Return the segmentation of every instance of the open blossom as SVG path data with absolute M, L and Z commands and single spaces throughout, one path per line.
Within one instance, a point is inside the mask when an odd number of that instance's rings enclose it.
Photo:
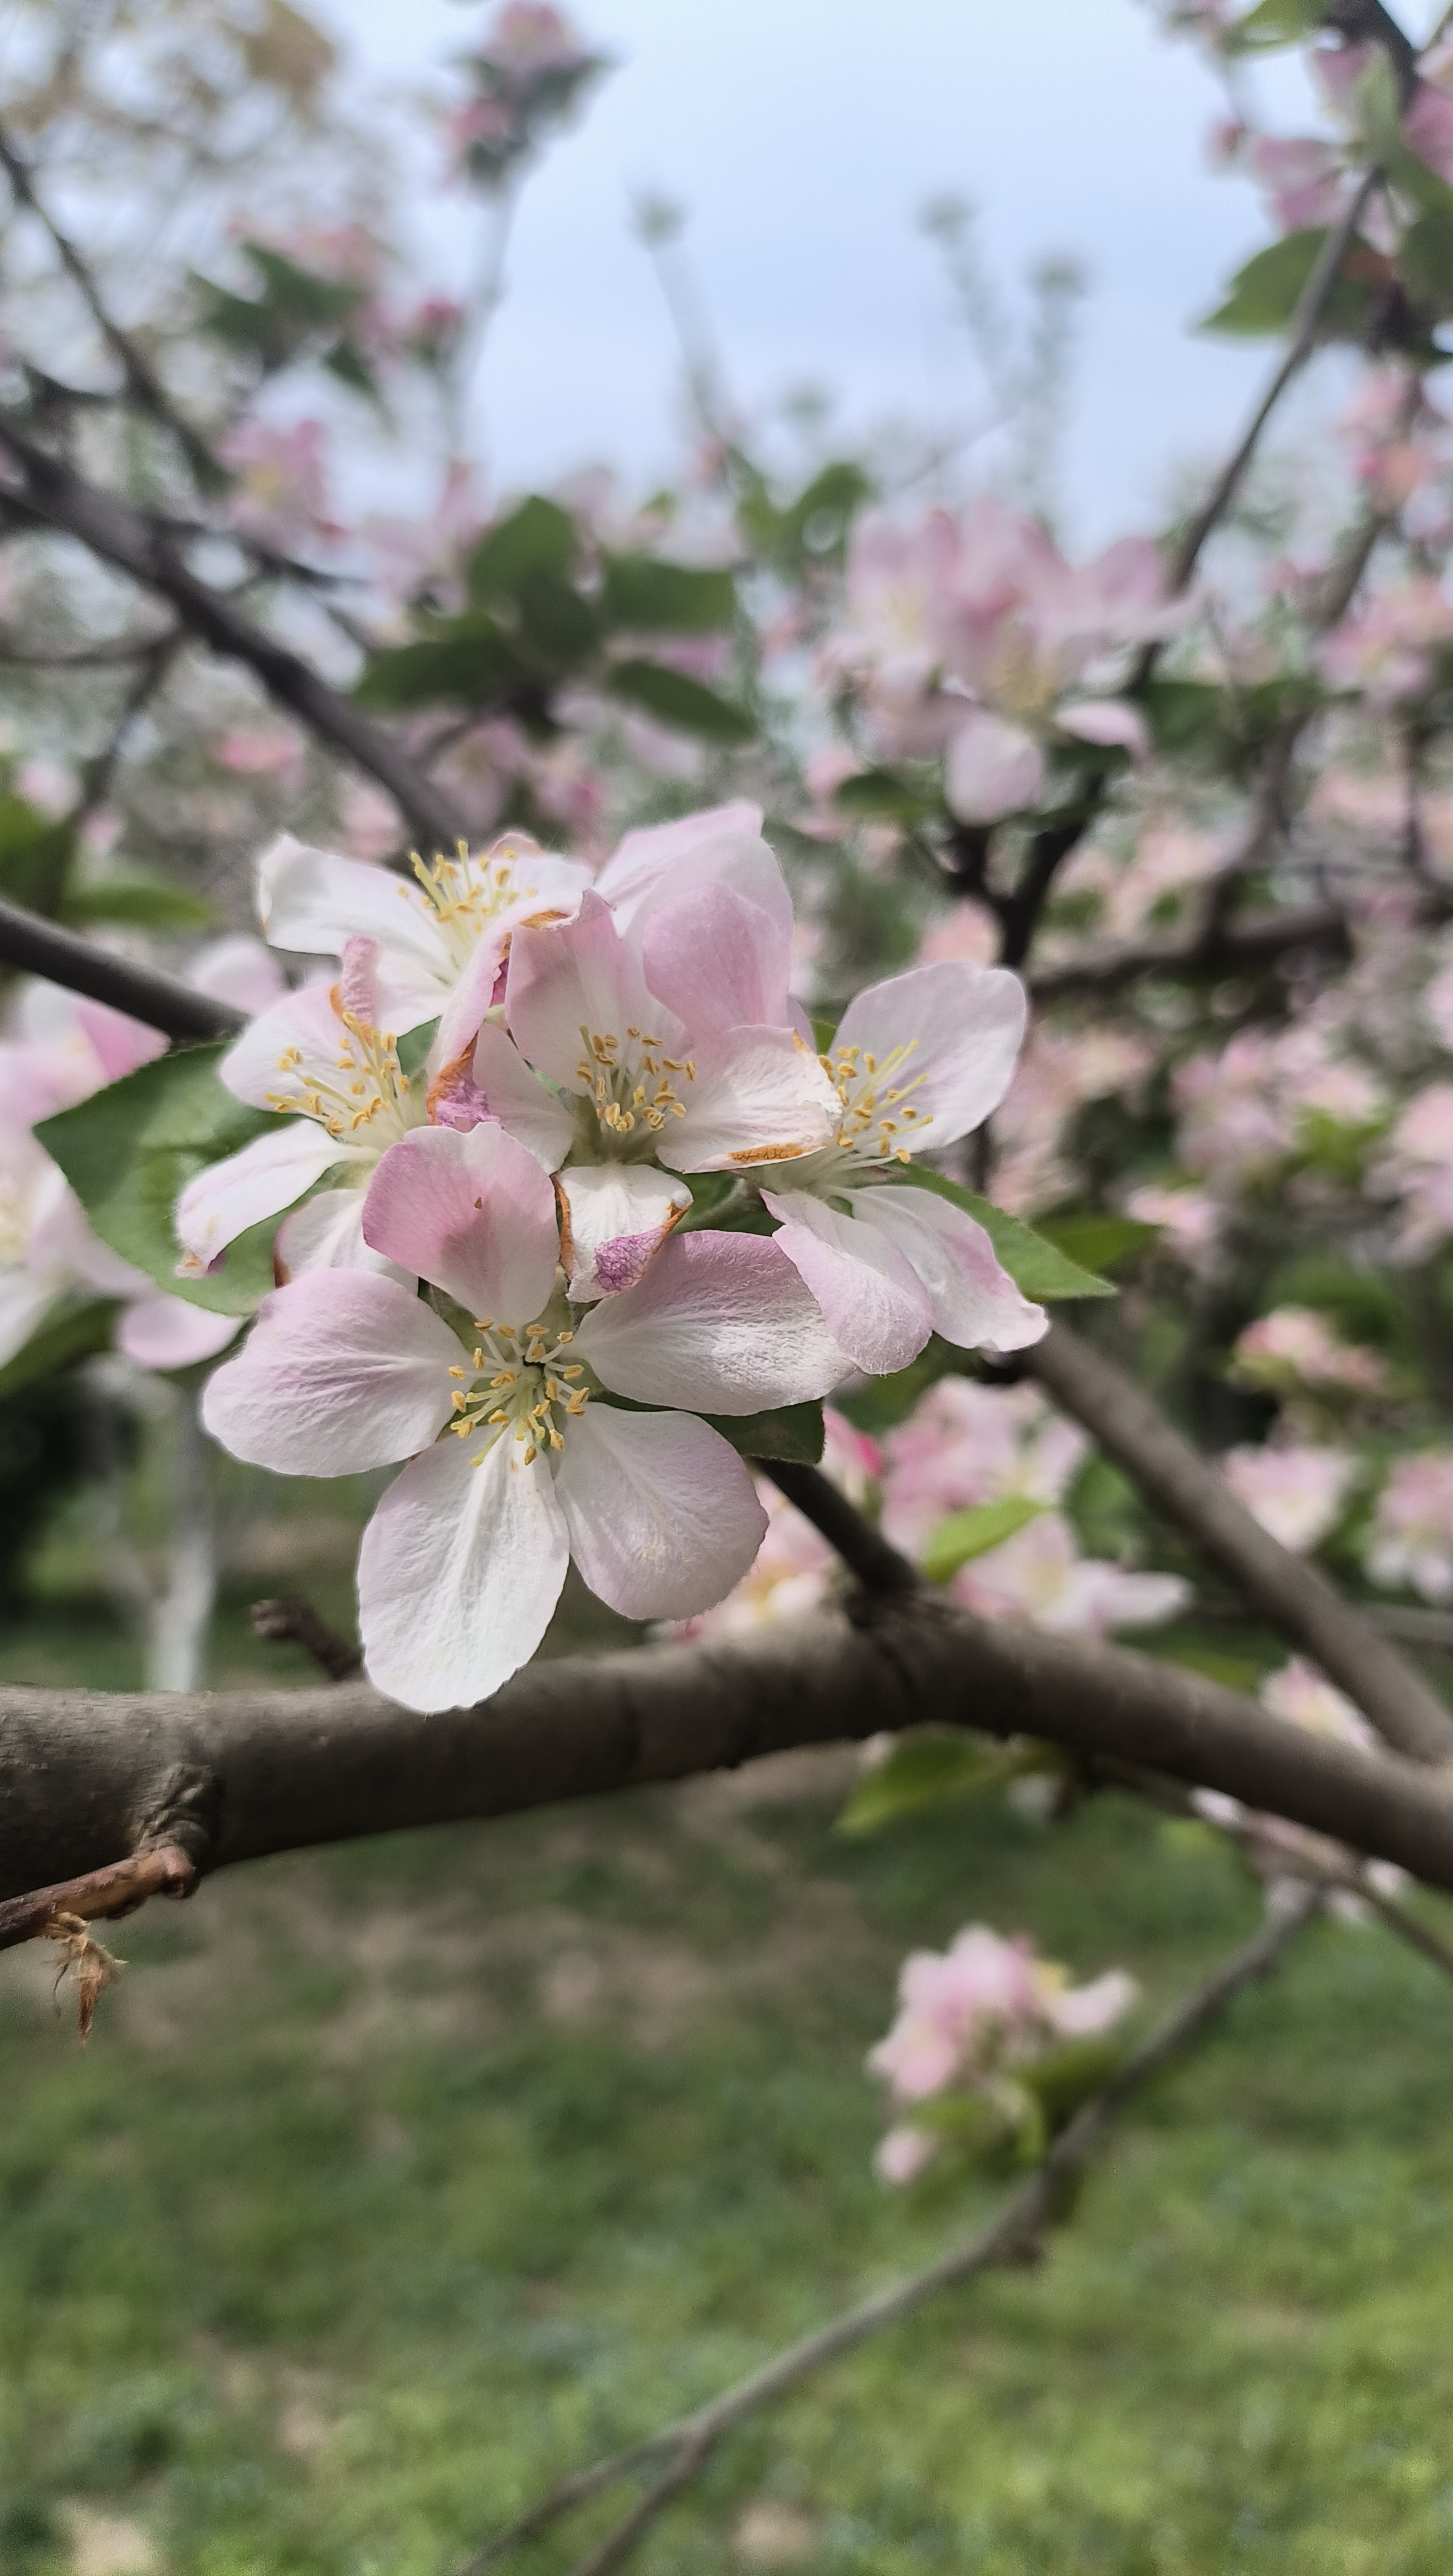
M 1222 1186 L 1232 1186 L 1271 1170 L 1299 1147 L 1317 1120 L 1352 1129 L 1370 1126 L 1382 1114 L 1386 1097 L 1375 1075 L 1364 1064 L 1338 1051 L 1326 1029 L 1305 1021 L 1274 1036 L 1253 1028 L 1240 1032 L 1221 1053 L 1195 1055 L 1178 1068 L 1172 1092 L 1180 1117 L 1177 1148 L 1185 1168 Z
M 890 2033 L 869 2052 L 868 2068 L 886 2083 L 893 2107 L 906 2110 L 955 2090 L 979 2095 L 1001 2109 L 1015 2106 L 1015 2075 L 1066 2040 L 1091 2038 L 1110 2030 L 1139 1997 L 1134 1979 L 1114 1970 L 1081 1988 L 1071 1987 L 1062 1968 L 1037 1956 L 1027 1937 L 1006 1940 L 983 1925 L 962 1930 L 944 1954 L 916 1950 L 905 1959 L 899 1981 L 899 2010 Z M 882 2142 L 875 2162 L 883 2180 L 904 2183 L 922 2169 L 940 2142 L 932 2131 L 909 2122 L 896 2126 Z
M 1407 581 L 1351 612 L 1323 642 L 1318 656 L 1323 675 L 1332 686 L 1361 692 L 1373 706 L 1387 706 L 1424 695 L 1433 684 L 1439 650 L 1453 641 L 1453 601 L 1435 579 L 1420 578 Z
M 878 511 L 859 517 L 848 555 L 846 625 L 825 649 L 826 672 L 859 689 L 880 752 L 887 757 L 945 755 L 945 794 L 951 810 L 966 823 L 988 823 L 1038 802 L 1048 779 L 1047 751 L 1054 738 L 1122 745 L 1138 755 L 1146 748 L 1143 718 L 1122 698 L 1089 694 L 1102 665 L 1127 645 L 1166 631 L 1175 613 L 1167 611 L 1159 557 L 1148 540 L 1124 539 L 1087 566 L 1071 567 L 1039 524 L 985 495 L 956 518 L 941 508 L 906 528 Z
M 1002 1543 L 961 1567 L 953 1580 L 953 1591 L 965 1607 L 982 1617 L 1023 1619 L 1053 1632 L 1100 1635 L 1110 1631 L 1151 1627 L 1177 1616 L 1191 1600 L 1191 1586 L 1178 1576 L 1129 1570 L 1112 1562 L 1082 1557 L 1072 1526 L 1059 1513 L 1043 1512 Z
M 1259 1874 L 1273 1883 L 1328 1868 L 1352 1868 L 1356 1857 L 1345 1846 L 1274 1815 L 1247 1809 L 1242 1802 L 1222 1792 L 1196 1790 L 1192 1802 L 1206 1821 L 1237 1834 Z M 1258 1694 L 1262 1706 L 1276 1718 L 1366 1755 L 1379 1749 L 1377 1737 L 1352 1702 L 1309 1661 L 1295 1655 L 1281 1670 L 1264 1679 Z M 1395 1896 L 1407 1885 L 1407 1874 L 1392 1863 L 1362 1863 L 1365 1876 L 1380 1895 Z M 1330 1909 L 1349 1921 L 1362 1921 L 1367 1910 L 1350 1890 L 1336 1890 L 1328 1900 Z
M 1160 1229 L 1162 1248 L 1194 1270 L 1204 1269 L 1218 1251 L 1226 1214 L 1208 1194 L 1185 1185 L 1166 1186 L 1146 1185 L 1130 1193 L 1124 1202 L 1126 1214 L 1136 1221 Z
M 1371 1579 L 1382 1586 L 1411 1588 L 1433 1604 L 1453 1601 L 1453 1450 L 1429 1449 L 1398 1459 L 1378 1496 L 1364 1562 Z
M 1419 1260 L 1453 1232 L 1453 1083 L 1433 1082 L 1414 1094 L 1403 1108 L 1392 1129 L 1374 1176 L 1377 1185 L 1402 1201 L 1395 1248 L 1401 1259 Z
M 317 421 L 306 420 L 284 429 L 252 418 L 235 426 L 224 443 L 221 456 L 236 478 L 228 505 L 230 518 L 239 533 L 276 552 L 294 552 L 320 539 L 332 540 L 342 532 L 328 516 L 323 428 Z
M 207 1429 L 235 1454 L 281 1473 L 347 1474 L 407 1460 L 364 1533 L 357 1576 L 366 1671 L 382 1690 L 422 1711 L 471 1704 L 489 1695 L 534 1652 L 550 1620 L 571 1556 L 596 1594 L 631 1619 L 685 1618 L 717 1601 L 751 1566 L 767 1526 L 744 1462 L 696 1410 L 731 1417 L 823 1395 L 843 1372 L 843 1360 L 789 1264 L 762 1238 L 698 1234 L 666 1245 L 642 1283 L 581 1313 L 564 1295 L 555 1194 L 535 1158 L 496 1125 L 416 1130 L 386 1153 L 367 1188 L 363 1237 L 384 1260 L 431 1283 L 459 1314 L 459 1332 L 391 1275 L 353 1269 L 312 1272 L 271 1295 L 240 1357 L 214 1374 L 203 1402 Z
M 1336 1524 L 1359 1470 L 1355 1456 L 1347 1451 L 1313 1444 L 1275 1443 L 1234 1447 L 1218 1462 L 1229 1486 L 1253 1517 L 1282 1547 L 1303 1554 L 1319 1545 Z
M 1235 1374 L 1243 1380 L 1276 1391 L 1297 1388 L 1363 1394 L 1379 1393 L 1386 1385 L 1387 1365 L 1376 1351 L 1344 1342 L 1321 1314 L 1305 1308 L 1283 1307 L 1256 1321 L 1238 1336 L 1233 1353 Z
M 1154 1047 L 1139 1032 L 1108 1027 L 1059 1028 L 1041 1025 L 1034 1027 L 996 1120 L 995 1201 L 1015 1214 L 1028 1215 L 1064 1199 L 1072 1191 L 1076 1176 L 1067 1148 L 1073 1124 L 1087 1103 L 1135 1091 L 1156 1060 Z
M 957 1511 L 1008 1498 L 1021 1498 L 1052 1507 L 1062 1500 L 1091 1446 L 1082 1428 L 1057 1413 L 1033 1384 L 994 1389 L 951 1374 L 938 1380 L 924 1394 L 907 1420 L 885 1434 L 882 1444 L 883 1527 L 893 1543 L 916 1558 L 942 1521 Z
M 278 1240 L 283 1272 L 366 1261 L 359 1230 L 362 1188 L 382 1152 L 429 1115 L 429 1073 L 466 1053 L 495 995 L 513 929 L 521 922 L 556 916 L 575 907 L 589 874 L 576 863 L 542 852 L 524 836 L 506 835 L 486 853 L 416 863 L 416 883 L 282 836 L 264 854 L 258 870 L 258 908 L 268 941 L 278 949 L 339 958 L 339 981 L 286 994 L 260 1013 L 221 1061 L 221 1079 L 241 1100 L 277 1114 L 280 1126 L 196 1177 L 181 1194 L 175 1218 L 184 1274 L 210 1270 L 245 1229 L 296 1208 Z M 421 1074 L 403 1074 L 396 1037 L 438 1018 L 431 1059 Z M 335 1186 L 297 1206 L 329 1174 Z

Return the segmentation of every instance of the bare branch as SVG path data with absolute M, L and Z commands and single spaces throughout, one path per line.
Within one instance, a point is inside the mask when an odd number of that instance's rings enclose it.
M 859 1599 L 849 1610 L 726 1640 L 532 1664 L 479 1709 L 416 1716 L 358 1682 L 309 1690 L 207 1695 L 92 1693 L 12 1687 L 0 1693 L 0 1898 L 86 1873 L 157 1841 L 177 1841 L 204 1873 L 277 1851 L 501 1813 L 695 1776 L 790 1747 L 855 1739 L 929 1723 L 1035 1738 L 1219 1790 L 1453 1890 L 1453 1784 L 1396 1755 L 1371 1756 L 1272 1719 L 1253 1702 L 1198 1674 L 1120 1647 L 972 1617 L 941 1596 Z
M 818 1529 L 870 1594 L 901 1595 L 914 1591 L 921 1580 L 913 1564 L 886 1540 L 879 1528 L 862 1513 L 817 1468 L 775 1460 L 755 1460 L 753 1465 L 773 1482 L 793 1506 Z
M 1179 2005 L 1068 2123 L 1033 2174 L 1015 2191 L 988 2225 L 918 2272 L 892 2284 L 788 2349 L 719 2397 L 621 2452 L 564 2481 L 501 2537 L 467 2562 L 459 2576 L 483 2576 L 519 2547 L 605 2487 L 665 2454 L 674 2455 L 669 2470 L 591 2556 L 580 2562 L 574 2576 L 602 2576 L 622 2564 L 635 2542 L 704 2464 L 717 2444 L 745 2418 L 939 2294 L 991 2269 L 1035 2257 L 1043 2234 L 1116 2112 L 1170 2060 L 1206 2029 L 1247 1985 L 1268 1974 L 1319 1905 L 1318 1893 L 1308 1889 L 1270 1912 L 1260 1928 Z
M 1281 1547 L 1237 1500 L 1223 1480 L 1124 1371 L 1063 1324 L 1055 1321 L 1044 1339 L 1025 1354 L 1026 1363 L 1062 1407 L 1088 1428 L 1102 1447 L 1273 1623 L 1304 1649 L 1352 1699 L 1389 1743 L 1416 1760 L 1437 1764 L 1453 1762 L 1453 1718 L 1430 1687 L 1312 1566 Z
M 295 1595 L 254 1601 L 248 1614 L 253 1633 L 269 1641 L 300 1643 L 334 1684 L 353 1679 L 362 1671 L 362 1653 L 328 1625 L 304 1598 Z
M 84 1921 L 113 1918 L 129 1913 L 157 1894 L 180 1898 L 192 1892 L 197 1873 L 190 1855 L 172 1844 L 136 1853 L 129 1859 L 0 1905 L 0 1950 L 46 1935 L 58 1916 Z
M 459 809 L 386 730 L 326 683 L 299 654 L 279 642 L 232 600 L 191 572 L 176 534 L 88 481 L 37 442 L 11 415 L 0 417 L 0 445 L 8 452 L 21 478 L 20 488 L 3 492 L 4 506 L 73 539 L 170 603 L 184 626 L 218 655 L 249 666 L 274 700 L 386 789 L 423 840 L 448 848 L 465 833 Z
M 19 906 L 0 900 L 0 964 L 36 975 L 126 1013 L 181 1043 L 205 1041 L 233 1035 L 246 1025 L 246 1013 L 158 970 L 140 967 Z

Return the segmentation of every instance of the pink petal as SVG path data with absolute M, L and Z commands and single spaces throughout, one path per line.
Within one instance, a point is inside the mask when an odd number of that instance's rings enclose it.
M 115 1342 L 124 1355 L 140 1366 L 163 1371 L 185 1367 L 216 1356 L 242 1329 L 242 1318 L 203 1310 L 181 1298 L 159 1294 L 125 1308 L 117 1322 Z
M 522 1445 L 507 1433 L 481 1456 L 475 1440 L 446 1439 L 410 1462 L 386 1493 L 363 1536 L 358 1567 L 360 1627 L 367 1673 L 375 1686 L 407 1707 L 429 1712 L 475 1704 L 491 1696 L 536 1650 L 553 1614 L 569 1560 L 566 1520 L 543 1456 L 525 1466 Z
M 882 1185 L 846 1193 L 855 1219 L 886 1237 L 908 1262 L 930 1297 L 934 1330 L 961 1347 L 1005 1352 L 1024 1348 L 1040 1340 L 1049 1326 L 1044 1308 L 1027 1300 L 999 1263 L 987 1232 L 955 1204 L 923 1189 Z
M 452 1412 L 450 1367 L 459 1363 L 461 1346 L 433 1310 L 390 1278 L 357 1270 L 314 1271 L 266 1297 L 242 1353 L 215 1373 L 203 1394 L 202 1417 L 208 1432 L 233 1454 L 281 1473 L 324 1476 L 359 1472 L 404 1458 L 432 1440 Z
M 1006 970 L 947 960 L 910 971 L 862 990 L 851 1003 L 834 1040 L 834 1052 L 853 1045 L 874 1056 L 881 1069 L 894 1057 L 893 1086 L 910 1087 L 907 1103 L 920 1113 L 909 1132 L 915 1149 L 940 1148 L 976 1128 L 1000 1104 L 1012 1078 L 1026 1027 L 1027 1003 L 1022 985 Z
M 75 1014 L 98 1060 L 104 1085 L 112 1083 L 164 1053 L 168 1042 L 162 1033 L 103 1004 L 78 995 L 74 999 Z
M 589 1090 L 589 1074 L 582 1071 L 588 1041 L 582 1032 L 624 1043 L 632 1026 L 668 1041 L 673 1035 L 661 1006 L 649 992 L 637 963 L 621 939 L 607 905 L 594 893 L 584 894 L 575 921 L 543 928 L 521 927 L 511 941 L 506 1004 L 509 1031 L 529 1063 L 574 1094 Z
M 583 1302 L 631 1288 L 639 1281 L 675 1224 L 691 1205 L 690 1188 L 647 1165 L 571 1165 L 558 1175 L 557 1188 L 563 1207 L 562 1252 L 568 1270 L 570 1299 Z
M 846 1373 L 844 1356 L 827 1331 L 816 1305 L 774 1240 L 728 1233 L 699 1233 L 673 1237 L 661 1248 L 641 1284 L 598 1305 L 576 1332 L 576 1347 L 611 1390 L 643 1402 L 724 1415 L 741 1415 L 826 1394 Z
M 870 1375 L 888 1374 L 907 1365 L 923 1347 L 933 1329 L 930 1296 L 905 1258 L 884 1235 L 803 1192 L 764 1192 L 764 1204 L 781 1225 L 772 1242 L 790 1261 L 814 1297 L 836 1345 Z
M 198 991 L 234 1003 L 252 1018 L 283 998 L 287 989 L 278 964 L 264 944 L 249 934 L 232 934 L 210 943 L 195 955 L 187 969 L 186 980 Z
M 728 885 L 709 881 L 658 907 L 646 922 L 642 945 L 643 966 L 650 989 L 695 1036 L 710 1037 L 743 1026 L 786 1026 L 788 1019 L 788 984 L 793 962 L 792 929 Z
M 291 1207 L 332 1167 L 359 1158 L 333 1140 L 322 1126 L 306 1118 L 281 1122 L 275 1131 L 256 1138 L 236 1154 L 204 1170 L 185 1186 L 177 1202 L 173 1225 L 184 1256 L 178 1271 L 192 1276 L 207 1272 L 231 1243 L 248 1228 Z
M 714 1605 L 749 1571 L 766 1532 L 767 1520 L 745 1463 L 719 1434 L 687 1413 L 627 1414 L 597 1400 L 569 1428 L 556 1482 L 574 1557 L 590 1590 L 627 1618 L 680 1619 Z
M 697 1049 L 694 1077 L 675 1076 L 675 1089 L 685 1114 L 668 1120 L 656 1143 L 659 1160 L 671 1168 L 694 1171 L 739 1169 L 758 1162 L 789 1162 L 831 1144 L 841 1116 L 841 1103 L 814 1050 L 792 1028 L 742 1027 Z
M 972 710 L 952 736 L 945 758 L 945 799 L 952 813 L 962 822 L 987 825 L 1036 804 L 1045 783 L 1044 757 L 1036 741 L 1025 729 L 985 710 Z
M 516 907 L 514 914 L 505 913 L 485 925 L 444 1007 L 430 1052 L 430 1066 L 448 1066 L 471 1047 L 496 997 L 496 989 L 507 952 L 515 917 L 523 917 L 524 907 Z
M 708 883 L 724 884 L 766 911 L 790 941 L 792 925 L 792 904 L 778 863 L 761 833 L 761 809 L 750 803 L 739 801 L 665 824 L 628 833 L 597 879 L 597 892 L 609 902 L 621 927 L 640 937 L 648 912 L 692 887 Z
M 499 1025 L 488 1022 L 480 1031 L 473 1056 L 473 1079 L 485 1106 L 483 1111 L 528 1151 L 547 1173 L 555 1171 L 567 1156 L 577 1132 L 570 1108 L 533 1073 L 513 1041 Z
M 553 1190 L 533 1157 L 500 1128 L 488 1122 L 465 1133 L 443 1128 L 418 1129 L 385 1152 L 369 1185 L 362 1224 L 364 1239 L 371 1247 L 447 1291 L 475 1318 L 518 1326 L 540 1315 L 552 1292 L 558 1259 L 558 1231 Z
M 1149 757 L 1150 738 L 1144 718 L 1138 710 L 1122 700 L 1101 700 L 1067 701 L 1056 710 L 1056 723 L 1061 731 L 1094 744 L 1124 746 L 1138 762 Z

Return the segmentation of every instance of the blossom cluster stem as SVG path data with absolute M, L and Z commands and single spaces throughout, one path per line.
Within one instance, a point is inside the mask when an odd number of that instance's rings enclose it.
M 1255 1934 L 1233 1952 L 1126 2057 L 1107 2083 L 1066 2125 L 1042 2161 L 986 2225 L 921 2270 L 891 2284 L 796 2343 L 717 2398 L 615 2455 L 563 2481 L 504 2534 L 467 2562 L 459 2576 L 483 2576 L 518 2548 L 611 2484 L 666 2455 L 670 2466 L 633 2509 L 577 2567 L 573 2576 L 603 2576 L 622 2565 L 648 2527 L 703 2468 L 720 2441 L 752 2413 L 938 2296 L 992 2269 L 1036 2258 L 1044 2233 L 1117 2111 L 1170 2061 L 1206 2030 L 1245 1987 L 1268 1974 L 1319 1907 L 1319 1892 L 1300 1889 L 1269 1911 Z

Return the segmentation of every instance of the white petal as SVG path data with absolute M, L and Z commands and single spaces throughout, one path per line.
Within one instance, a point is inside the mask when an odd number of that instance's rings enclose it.
M 207 1431 L 235 1455 L 282 1473 L 325 1476 L 358 1472 L 406 1457 L 430 1443 L 451 1413 L 451 1365 L 460 1364 L 461 1345 L 433 1311 L 390 1278 L 355 1270 L 313 1271 L 266 1297 L 241 1355 L 215 1372 L 204 1393 L 202 1412 Z
M 382 868 L 348 859 L 282 834 L 266 849 L 258 863 L 258 912 L 266 938 L 271 946 L 303 953 L 340 956 L 349 936 L 368 935 L 379 939 L 396 967 L 410 967 L 421 995 L 432 987 L 437 1002 L 454 979 L 448 942 L 432 904 L 418 886 Z
M 717 1603 L 751 1567 L 767 1529 L 767 1518 L 743 1461 L 720 1435 L 688 1414 L 628 1414 L 597 1401 L 568 1428 L 556 1486 L 569 1528 L 571 1551 L 590 1590 L 625 1616 L 638 1619 L 684 1618 Z
M 589 1038 L 612 1038 L 623 1048 L 631 1028 L 647 1032 L 679 1054 L 669 1016 L 650 994 L 637 960 L 621 939 L 607 905 L 595 893 L 585 893 L 575 920 L 542 928 L 520 927 L 511 941 L 506 1008 L 509 1031 L 529 1062 L 572 1093 L 589 1091 L 590 1075 L 581 1071 Z
M 138 1365 L 162 1371 L 186 1367 L 216 1356 L 242 1329 L 242 1318 L 206 1311 L 179 1297 L 157 1294 L 127 1307 L 116 1322 L 116 1346 Z
M 878 1230 L 902 1253 L 929 1294 L 935 1331 L 961 1347 L 1005 1352 L 1025 1348 L 1041 1339 L 1049 1325 L 1044 1308 L 1027 1300 L 998 1260 L 988 1234 L 967 1213 L 930 1191 L 883 1184 L 846 1193 L 855 1219 Z
M 390 1487 L 363 1536 L 358 1569 L 360 1624 L 367 1674 L 377 1687 L 406 1706 L 426 1712 L 471 1705 L 490 1696 L 533 1654 L 546 1630 L 564 1579 L 569 1554 L 565 1517 L 543 1456 L 525 1467 L 521 1443 L 506 1433 L 475 1467 L 476 1442 L 448 1438 L 412 1461 Z
M 534 1156 L 545 1172 L 554 1172 L 564 1160 L 576 1135 L 575 1122 L 567 1105 L 533 1072 L 507 1033 L 495 1023 L 487 1023 L 480 1031 L 474 1052 L 473 1078 L 483 1101 L 483 1114 L 495 1120 Z
M 846 1373 L 845 1356 L 825 1327 L 816 1303 L 773 1240 L 725 1232 L 673 1236 L 662 1248 L 639 1285 L 596 1306 L 576 1331 L 576 1347 L 610 1389 L 639 1401 L 723 1415 L 741 1415 L 824 1396 Z
M 907 1260 L 884 1235 L 806 1193 L 788 1190 L 780 1193 L 763 1191 L 763 1201 L 782 1229 L 772 1240 L 797 1270 L 819 1306 L 831 1336 L 856 1365 L 872 1375 L 887 1374 L 907 1365 L 921 1350 L 933 1329 L 930 1297 Z
M 909 971 L 862 990 L 851 1003 L 834 1040 L 835 1051 L 854 1046 L 873 1056 L 881 1070 L 894 1060 L 883 1086 L 902 1090 L 918 1118 L 901 1128 L 901 1141 L 916 1151 L 943 1146 L 976 1128 L 999 1105 L 1012 1079 L 1027 1020 L 1027 1000 L 1018 978 L 1005 969 L 980 967 L 966 960 L 946 960 Z
M 780 1026 L 788 1024 L 788 986 L 793 964 L 793 937 L 790 909 L 785 923 L 728 885 L 709 881 L 662 903 L 646 917 L 641 953 L 649 986 L 683 1024 L 703 1039 L 743 1026 Z
M 1045 776 L 1044 756 L 1034 738 L 1022 727 L 985 710 L 974 709 L 953 735 L 946 752 L 944 794 L 949 808 L 962 822 L 985 825 L 1035 804 L 1043 788 Z
M 0 1366 L 4 1366 L 23 1349 L 65 1289 L 54 1278 L 39 1276 L 17 1265 L 0 1270 Z
M 275 1109 L 280 1101 L 293 1102 L 301 1089 L 337 1085 L 340 1079 L 339 1056 L 347 1037 L 333 1003 L 334 986 L 317 984 L 286 994 L 252 1021 L 228 1050 L 219 1067 L 221 1078 L 234 1095 L 258 1109 Z
M 791 1028 L 742 1028 L 695 1051 L 695 1079 L 675 1078 L 685 1115 L 669 1119 L 658 1140 L 659 1158 L 673 1168 L 696 1171 L 739 1168 L 755 1162 L 790 1162 L 831 1144 L 841 1115 L 841 1103 L 816 1054 Z
M 273 1262 L 279 1286 L 309 1271 L 327 1269 L 358 1269 L 388 1275 L 412 1291 L 417 1277 L 370 1247 L 362 1236 L 362 1219 L 366 1195 L 362 1186 L 323 1192 L 309 1199 L 284 1220 L 274 1242 Z
M 364 1238 L 373 1248 L 447 1291 L 477 1320 L 520 1326 L 540 1316 L 553 1290 L 560 1252 L 554 1189 L 532 1156 L 496 1125 L 486 1122 L 464 1132 L 438 1127 L 414 1131 L 383 1155 L 368 1189 L 363 1218 Z
M 566 1262 L 571 1300 L 585 1302 L 629 1289 L 639 1281 L 675 1224 L 692 1204 L 688 1187 L 648 1165 L 569 1165 L 556 1179 L 567 1223 L 562 1228 L 562 1257 Z
M 346 1160 L 358 1159 L 337 1144 L 322 1126 L 306 1118 L 281 1123 L 274 1132 L 260 1136 L 236 1154 L 200 1172 L 180 1193 L 174 1216 L 175 1233 L 186 1257 L 183 1267 L 193 1273 L 209 1269 L 226 1247 L 248 1228 L 291 1207 L 330 1169 Z

